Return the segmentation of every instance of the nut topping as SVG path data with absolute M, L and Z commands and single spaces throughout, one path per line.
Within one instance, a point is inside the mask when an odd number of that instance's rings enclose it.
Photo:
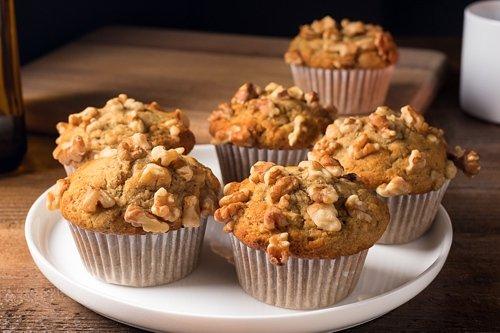
M 286 263 L 290 255 L 289 246 L 291 245 L 288 241 L 288 233 L 284 233 L 276 234 L 269 238 L 269 243 L 266 250 L 269 256 L 269 259 L 272 264 L 278 265 L 282 265 Z
M 136 227 L 142 227 L 143 231 L 154 233 L 163 233 L 167 232 L 170 228 L 168 224 L 162 221 L 157 218 L 152 214 L 146 211 L 138 205 L 134 205 L 130 204 L 127 208 L 124 215 L 124 220 L 129 223 Z
M 311 219 L 317 227 L 319 229 L 331 232 L 336 232 L 341 230 L 342 226 L 340 221 L 337 216 L 337 211 L 334 205 L 328 204 L 314 203 L 307 207 L 307 213 Z
M 380 195 L 384 197 L 388 197 L 402 195 L 407 194 L 411 192 L 411 187 L 401 176 L 397 176 L 392 178 L 388 184 L 386 183 L 382 184 L 377 187 L 376 192 Z

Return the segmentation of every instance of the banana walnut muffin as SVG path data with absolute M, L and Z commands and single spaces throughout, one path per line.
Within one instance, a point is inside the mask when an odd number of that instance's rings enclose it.
M 455 177 L 458 165 L 468 176 L 476 175 L 480 169 L 478 153 L 471 151 L 465 151 L 457 147 L 454 153 L 447 153 L 447 145 L 444 139 L 442 130 L 431 126 L 425 121 L 422 115 L 418 113 L 410 106 L 403 107 L 400 112 L 393 111 L 387 107 L 381 106 L 368 116 L 339 118 L 327 128 L 325 136 L 315 144 L 313 150 L 309 154 L 309 159 L 320 162 L 324 159 L 336 158 L 347 172 L 356 174 L 370 189 L 375 189 L 379 195 L 386 197 L 396 196 L 406 194 L 421 194 L 441 188 L 446 181 Z
M 334 108 L 324 108 L 319 104 L 317 94 L 313 92 L 304 92 L 297 87 L 286 88 L 275 83 L 270 83 L 263 89 L 251 83 L 244 83 L 238 90 L 229 103 L 222 103 L 214 110 L 209 118 L 210 125 L 209 130 L 213 138 L 213 144 L 219 144 L 230 143 L 238 146 L 275 149 L 295 149 L 310 148 L 314 143 L 324 132 L 329 123 L 333 121 L 335 113 Z
M 345 18 L 339 24 L 328 15 L 320 20 L 316 20 L 312 24 L 301 26 L 299 34 L 293 39 L 285 56 L 285 61 L 289 64 L 329 69 L 352 68 L 367 68 L 371 69 L 387 67 L 396 63 L 398 55 L 396 46 L 390 33 L 383 30 L 379 25 L 367 24 L 360 21 L 351 21 Z
M 163 146 L 152 147 L 146 134 L 135 133 L 132 137 L 123 140 L 117 147 L 117 153 L 112 156 L 88 161 L 80 166 L 73 175 L 58 181 L 54 189 L 49 193 L 47 204 L 49 209 L 60 209 L 62 214 L 67 220 L 81 228 L 105 233 L 126 234 L 163 233 L 185 227 L 196 227 L 200 225 L 200 219 L 213 213 L 217 203 L 220 184 L 211 171 L 192 157 L 182 155 L 184 148 L 168 149 Z
M 118 97 L 109 100 L 103 108 L 88 107 L 79 113 L 69 115 L 68 122 L 61 122 L 57 124 L 57 129 L 60 134 L 56 141 L 57 146 L 53 152 L 53 157 L 66 166 L 78 167 L 81 163 L 95 158 L 111 156 L 116 154 L 118 145 L 125 139 L 136 133 L 142 133 L 153 146 L 161 145 L 170 148 L 183 147 L 186 154 L 192 149 L 195 143 L 195 137 L 189 129 L 189 121 L 181 110 L 168 112 L 161 108 L 159 104 L 155 102 L 147 104 L 137 101 L 121 93 Z
M 225 223 L 224 230 L 233 233 L 236 238 L 251 248 L 266 251 L 271 262 L 277 265 L 283 265 L 291 257 L 310 259 L 329 259 L 356 254 L 372 246 L 382 235 L 389 221 L 389 215 L 387 207 L 379 198 L 356 181 L 353 174 L 343 175 L 343 170 L 337 160 L 324 158 L 323 165 L 314 161 L 303 161 L 297 166 L 285 167 L 268 162 L 258 162 L 252 167 L 250 177 L 239 183 L 235 182 L 227 184 L 224 188 L 224 197 L 219 201 L 220 207 L 213 215 L 217 221 Z

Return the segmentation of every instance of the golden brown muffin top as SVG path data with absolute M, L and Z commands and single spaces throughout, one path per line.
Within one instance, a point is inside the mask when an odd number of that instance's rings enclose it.
M 275 83 L 269 83 L 263 90 L 258 86 L 251 83 L 247 83 L 240 87 L 229 103 L 222 103 L 214 110 L 209 118 L 210 125 L 209 130 L 215 144 L 231 143 L 240 146 L 274 149 L 299 149 L 312 147 L 314 143 L 324 132 L 328 124 L 333 121 L 335 113 L 334 108 L 325 108 L 320 105 L 317 94 L 313 92 L 305 93 L 296 86 L 287 89 Z
M 82 228 L 105 233 L 126 234 L 163 233 L 183 227 L 199 227 L 200 218 L 212 214 L 217 204 L 220 183 L 210 170 L 192 157 L 182 155 L 183 148 L 167 149 L 162 146 L 156 146 L 148 153 L 149 147 L 144 134 L 136 134 L 131 138 L 127 139 L 118 146 L 118 153 L 114 156 L 91 160 L 81 165 L 71 176 L 57 181 L 56 186 L 48 193 L 47 206 L 51 210 L 60 209 L 63 216 L 72 223 Z
M 382 235 L 389 221 L 388 207 L 375 194 L 356 181 L 353 174 L 342 176 L 343 170 L 337 160 L 324 160 L 325 165 L 312 161 L 304 161 L 293 167 L 283 167 L 270 162 L 258 162 L 252 167 L 250 177 L 239 183 L 235 182 L 227 184 L 224 188 L 224 197 L 219 201 L 220 207 L 214 214 L 215 220 L 225 223 L 224 231 L 233 233 L 240 241 L 253 248 L 267 251 L 271 262 L 279 265 L 284 263 L 289 257 L 329 259 L 355 254 L 372 246 Z
M 146 135 L 147 139 L 153 146 L 162 145 L 168 148 L 184 147 L 186 154 L 193 148 L 195 141 L 194 135 L 189 129 L 189 121 L 182 111 L 178 109 L 172 112 L 168 112 L 163 109 L 155 102 L 144 104 L 121 93 L 118 97 L 108 100 L 105 106 L 101 108 L 89 107 L 79 113 L 69 115 L 68 122 L 59 122 L 56 127 L 60 135 L 56 140 L 57 146 L 53 152 L 53 157 L 65 165 L 77 166 L 89 159 L 116 155 L 116 149 L 120 142 L 136 133 L 142 133 Z
M 371 69 L 387 67 L 396 63 L 398 55 L 396 46 L 390 33 L 383 30 L 379 25 L 366 24 L 360 21 L 350 21 L 344 18 L 339 25 L 331 16 L 327 16 L 320 20 L 315 20 L 311 25 L 301 25 L 299 35 L 293 39 L 285 56 L 285 61 L 290 64 L 330 69 L 349 68 L 367 68 Z
M 458 150 L 455 155 L 447 153 L 447 145 L 444 139 L 442 130 L 429 126 L 421 115 L 410 106 L 403 107 L 400 112 L 395 112 L 387 107 L 383 106 L 378 108 L 368 116 L 339 118 L 327 128 L 325 136 L 315 144 L 313 150 L 309 154 L 309 159 L 321 162 L 323 158 L 334 158 L 338 160 L 347 172 L 354 173 L 371 189 L 375 189 L 379 195 L 386 197 L 407 194 L 417 194 L 439 189 L 447 180 L 455 177 L 457 171 L 455 165 L 459 166 L 469 175 L 475 175 L 479 170 L 479 156 L 473 151 L 466 152 Z

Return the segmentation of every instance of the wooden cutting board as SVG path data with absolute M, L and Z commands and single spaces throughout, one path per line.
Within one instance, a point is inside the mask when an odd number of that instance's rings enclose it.
M 230 98 L 242 83 L 249 81 L 262 85 L 272 81 L 285 85 L 292 85 L 291 71 L 281 58 L 290 40 L 278 38 L 217 34 L 128 27 L 107 27 L 96 31 L 41 58 L 23 67 L 22 75 L 28 130 L 39 133 L 55 133 L 55 124 L 66 118 L 68 114 L 83 110 L 87 106 L 101 106 L 110 98 L 122 92 L 136 99 L 147 102 L 156 101 L 168 108 L 180 108 L 186 110 L 199 143 L 206 143 L 210 141 L 206 119 L 210 112 L 217 104 Z M 444 54 L 433 50 L 400 48 L 400 59 L 391 85 L 386 104 L 395 108 L 409 103 L 424 112 L 434 97 L 442 77 L 445 60 Z

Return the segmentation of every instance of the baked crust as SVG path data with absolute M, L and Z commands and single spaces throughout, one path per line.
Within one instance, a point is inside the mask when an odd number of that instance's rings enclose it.
M 63 164 L 77 167 L 85 161 L 100 157 L 110 156 L 116 153 L 116 149 L 120 142 L 136 133 L 142 133 L 153 146 L 162 145 L 168 148 L 184 147 L 186 155 L 195 145 L 195 136 L 189 129 L 189 120 L 182 111 L 178 109 L 169 113 L 163 109 L 155 102 L 144 104 L 121 93 L 118 97 L 109 100 L 103 108 L 88 107 L 80 113 L 70 115 L 67 122 L 61 122 L 56 125 L 60 136 L 56 139 L 57 146 L 53 152 L 53 157 Z
M 410 106 L 401 107 L 401 112 L 396 112 L 386 107 L 378 107 L 372 114 L 362 117 L 355 117 L 339 118 L 327 128 L 325 136 L 317 142 L 309 156 L 310 160 L 321 161 L 323 157 L 338 159 L 347 172 L 354 173 L 371 189 L 376 189 L 379 194 L 386 197 L 404 194 L 419 194 L 439 189 L 447 179 L 453 179 L 457 171 L 454 162 L 447 157 L 447 145 L 441 129 L 435 128 L 426 123 L 422 115 L 418 113 Z M 465 158 L 469 162 L 470 175 L 479 171 L 479 157 L 474 151 Z M 463 161 L 464 157 L 457 160 Z
M 126 234 L 163 233 L 183 227 L 196 227 L 200 225 L 200 219 L 213 213 L 217 205 L 220 184 L 210 170 L 191 157 L 182 155 L 183 148 L 166 149 L 162 146 L 154 147 L 149 154 L 147 147 L 142 147 L 134 142 L 146 142 L 136 138 L 143 134 L 135 134 L 136 140 L 127 139 L 118 146 L 118 153 L 114 156 L 91 160 L 84 163 L 70 176 L 57 182 L 56 186 L 49 192 L 47 203 L 49 209 L 60 209 L 65 219 L 82 228 L 105 233 Z
M 383 68 L 395 64 L 398 58 L 397 48 L 390 33 L 383 30 L 379 25 L 367 24 L 360 21 L 350 21 L 344 18 L 339 25 L 331 16 L 327 16 L 320 20 L 316 20 L 312 24 L 301 26 L 299 34 L 292 41 L 284 57 L 287 64 L 300 65 L 329 69 L 352 68 L 361 68 L 368 69 Z
M 214 214 L 216 220 L 225 224 L 224 231 L 233 233 L 240 241 L 253 248 L 267 251 L 272 263 L 283 264 L 288 257 L 331 259 L 357 253 L 372 246 L 382 235 L 389 221 L 388 207 L 373 192 L 368 190 L 351 175 L 342 175 L 343 169 L 336 160 L 325 161 L 325 166 L 313 161 L 303 161 L 296 167 L 283 167 L 270 162 L 257 162 L 252 168 L 250 177 L 239 183 L 229 183 L 224 188 L 224 197 L 219 201 L 220 207 Z
M 244 83 L 238 90 L 229 103 L 222 103 L 214 110 L 209 118 L 210 125 L 209 129 L 214 144 L 232 143 L 238 146 L 274 149 L 297 149 L 310 148 L 323 133 L 327 125 L 333 121 L 336 111 L 332 108 L 325 108 L 320 105 L 317 94 L 313 92 L 305 93 L 297 87 L 285 88 L 275 83 L 268 84 L 264 90 L 251 83 Z

